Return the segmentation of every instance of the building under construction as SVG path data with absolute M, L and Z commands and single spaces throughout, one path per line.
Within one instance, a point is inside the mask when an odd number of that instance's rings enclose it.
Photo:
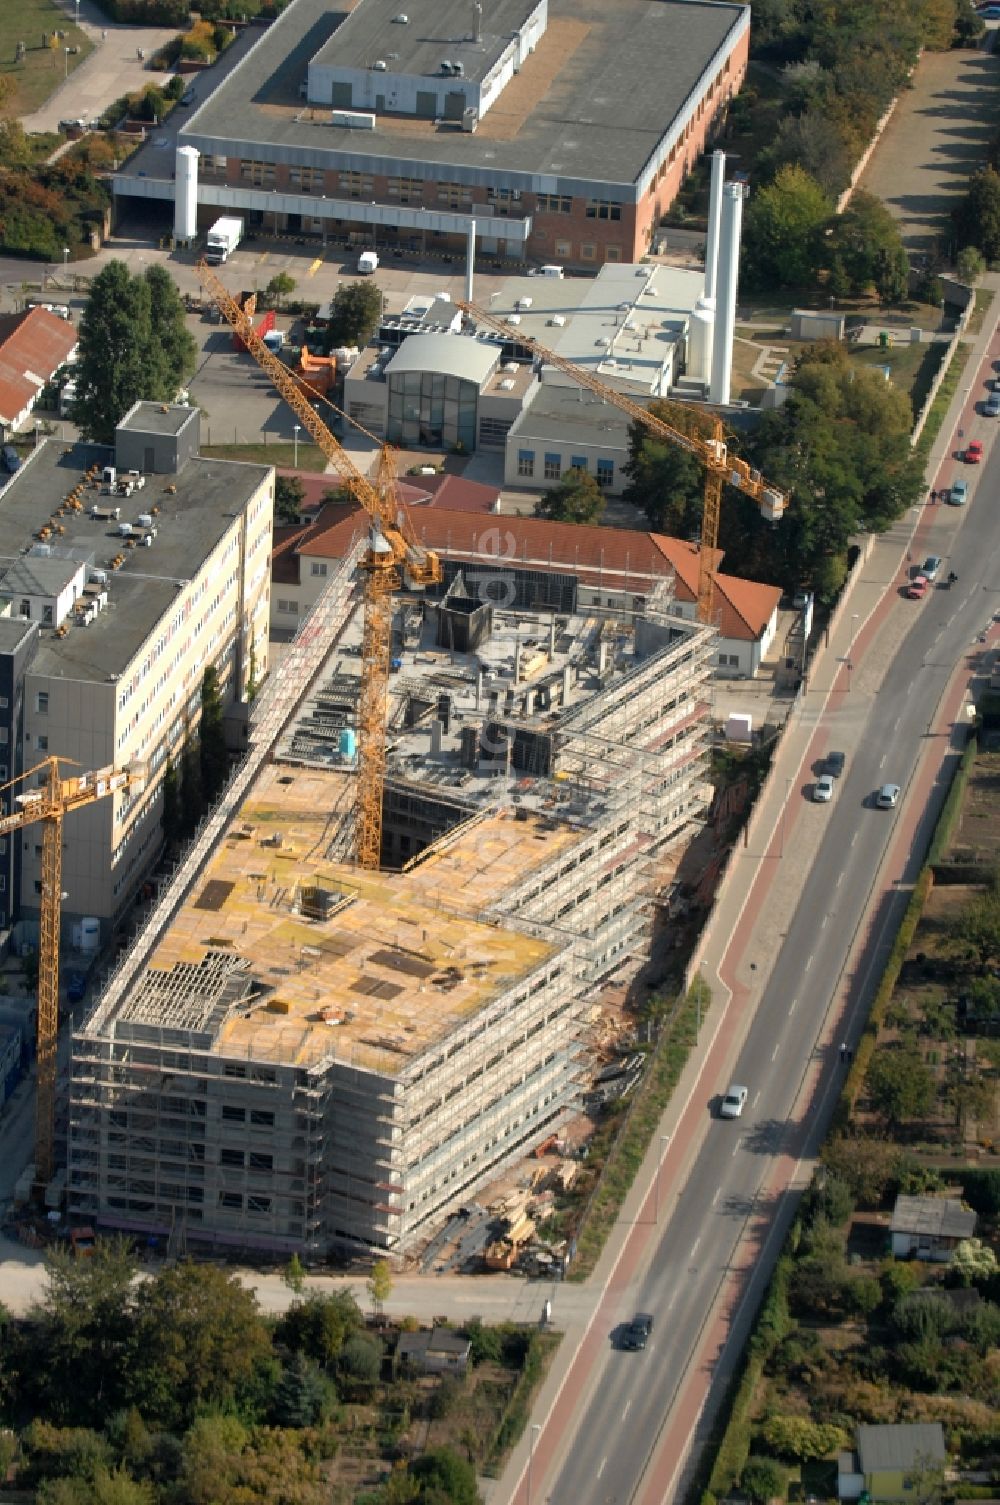
M 332 1248 L 403 1253 L 504 1163 L 520 1156 L 572 1110 L 582 1089 L 581 1033 L 600 986 L 637 970 L 647 953 L 654 893 L 671 882 L 677 858 L 706 807 L 706 696 L 716 631 L 676 615 L 667 582 L 627 614 L 569 603 L 565 610 L 505 604 L 494 578 L 485 596 L 470 575 L 453 576 L 438 600 L 401 597 L 395 617 L 381 872 L 365 872 L 351 862 L 361 626 L 354 581 L 358 550 L 345 560 L 253 712 L 247 761 L 158 900 L 151 917 L 74 1041 L 69 1122 L 69 1205 L 75 1217 L 194 1248 L 215 1245 L 324 1254 Z

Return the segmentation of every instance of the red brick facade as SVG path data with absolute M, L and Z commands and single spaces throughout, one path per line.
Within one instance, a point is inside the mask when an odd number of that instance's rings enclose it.
M 747 67 L 749 32 L 745 29 L 663 162 L 640 181 L 638 202 L 622 202 L 613 198 L 588 200 L 567 194 L 538 195 L 498 186 L 492 189 L 439 180 L 289 166 L 260 160 L 220 159 L 203 156 L 199 172 L 204 181 L 304 196 L 316 202 L 315 216 L 305 207 L 296 222 L 283 212 L 263 212 L 265 230 L 325 234 L 337 239 L 370 239 L 371 227 L 347 219 L 332 220 L 322 199 L 423 207 L 428 210 L 520 220 L 529 215 L 533 226 L 526 245 L 527 260 L 596 268 L 607 261 L 635 261 L 647 252 L 660 219 L 673 202 L 696 161 L 709 144 L 727 104 L 742 85 Z M 398 230 L 379 225 L 378 240 L 383 246 L 396 243 L 425 251 L 464 249 L 462 235 L 403 227 Z M 502 239 L 483 246 L 484 254 L 521 259 L 521 238 L 514 236 L 509 244 Z M 200 218 L 209 223 L 218 211 L 203 208 Z

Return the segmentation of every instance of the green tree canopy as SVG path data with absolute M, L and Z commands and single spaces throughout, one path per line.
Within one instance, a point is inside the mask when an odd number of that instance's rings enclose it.
M 992 167 L 986 167 L 972 176 L 966 195 L 954 212 L 955 226 L 959 247 L 976 247 L 988 263 L 1000 259 L 1000 174 Z
M 755 1455 L 748 1460 L 743 1469 L 740 1478 L 741 1489 L 755 1505 L 768 1505 L 769 1501 L 777 1497 L 784 1497 L 787 1486 L 787 1470 L 775 1459 Z
M 301 1353 L 293 1353 L 285 1366 L 273 1397 L 272 1410 L 273 1419 L 278 1426 L 298 1428 L 314 1426 L 328 1410 L 335 1396 L 332 1385 L 315 1364 Z
M 534 516 L 556 521 L 583 524 L 594 524 L 600 521 L 605 505 L 605 497 L 594 477 L 581 467 L 570 467 L 554 487 L 545 492 L 536 504 L 534 510 Z
M 185 1262 L 162 1272 L 157 1279 L 140 1286 L 136 1296 L 138 1345 L 136 1399 L 142 1413 L 172 1428 L 190 1421 L 199 1409 L 232 1404 L 251 1383 L 256 1368 L 271 1352 L 270 1336 L 258 1313 L 256 1298 L 236 1278 L 215 1267 Z
M 330 323 L 325 331 L 324 346 L 327 353 L 336 346 L 346 345 L 364 346 L 372 336 L 382 316 L 383 296 L 377 285 L 371 280 L 359 280 L 339 286 L 333 297 Z
M 418 1457 L 410 1467 L 411 1476 L 418 1482 L 420 1489 L 418 1499 L 431 1505 L 471 1505 L 480 1505 L 475 1472 L 471 1464 L 447 1447 L 439 1447 Z
M 305 485 L 298 476 L 277 476 L 275 482 L 275 502 L 274 509 L 276 522 L 290 524 L 297 523 L 305 496 Z
M 904 1044 L 894 1048 L 877 1049 L 873 1055 L 866 1076 L 867 1093 L 873 1108 L 891 1129 L 895 1129 L 907 1122 L 925 1118 L 933 1106 L 935 1098 L 935 1087 L 932 1073 L 916 1045 Z
M 77 396 L 73 416 L 85 438 L 104 444 L 112 444 L 117 423 L 137 400 L 172 401 L 195 364 L 195 345 L 184 325 L 183 307 L 173 281 L 162 268 L 149 268 L 144 276 L 133 277 L 122 261 L 112 260 L 95 276 L 79 328 L 79 355 L 76 367 Z
M 337 1357 L 347 1338 L 364 1329 L 364 1316 L 353 1295 L 348 1290 L 328 1293 L 315 1293 L 293 1303 L 279 1320 L 276 1331 L 276 1342 L 293 1351 L 300 1351 L 320 1364 L 329 1364 Z
M 286 272 L 279 272 L 269 281 L 265 289 L 265 298 L 276 307 L 280 308 L 283 300 L 294 292 L 297 285 L 295 280 Z
M 134 1355 L 133 1283 L 137 1265 L 126 1244 L 118 1239 L 99 1239 L 90 1258 L 79 1260 L 63 1249 L 50 1252 L 46 1260 L 46 1288 L 34 1315 L 35 1325 L 28 1337 L 29 1392 L 33 1392 L 42 1412 L 56 1420 L 81 1425 L 101 1425 L 108 1414 L 127 1404 L 128 1375 Z
M 229 757 L 226 745 L 222 706 L 218 683 L 218 673 L 213 665 L 204 670 L 201 697 L 201 719 L 199 729 L 199 751 L 202 785 L 206 801 L 212 803 L 226 782 L 229 771 Z
M 907 297 L 909 264 L 897 222 L 880 200 L 864 191 L 854 193 L 846 209 L 834 222 L 831 244 L 834 275 L 843 290 L 858 295 L 874 287 L 882 301 L 889 303 L 902 301 Z
M 813 283 L 824 255 L 823 232 L 831 217 L 833 204 L 818 183 L 801 166 L 789 165 L 779 169 L 772 183 L 759 190 L 750 201 L 745 218 L 743 261 L 745 285 L 760 289 L 809 286 Z

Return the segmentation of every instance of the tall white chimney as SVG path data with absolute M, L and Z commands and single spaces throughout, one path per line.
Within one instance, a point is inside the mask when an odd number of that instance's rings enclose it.
M 466 302 L 473 303 L 474 281 L 474 269 L 476 234 L 476 222 L 473 217 L 468 223 L 467 236 L 465 287 L 464 297 Z
M 177 149 L 175 157 L 175 204 L 174 237 L 177 244 L 189 245 L 195 238 L 197 230 L 197 199 L 199 151 L 191 146 L 184 146 Z
M 718 262 L 717 301 L 710 390 L 710 402 L 724 406 L 730 402 L 733 344 L 735 329 L 741 226 L 745 186 L 740 183 L 725 184 L 723 193 Z
M 716 150 L 712 157 L 706 251 L 704 296 L 708 299 L 714 299 L 716 295 L 720 220 L 726 156 L 721 150 Z

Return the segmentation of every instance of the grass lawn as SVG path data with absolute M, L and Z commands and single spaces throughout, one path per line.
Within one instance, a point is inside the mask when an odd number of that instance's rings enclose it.
M 883 349 L 879 347 L 850 347 L 852 362 L 877 369 L 889 368 L 891 382 L 897 387 L 910 393 L 916 410 L 922 401 L 939 366 L 947 347 L 942 344 L 912 344 L 908 342 Z
M 293 443 L 282 441 L 263 443 L 203 445 L 200 451 L 201 455 L 229 460 L 291 468 L 295 462 L 295 448 Z M 317 446 L 300 441 L 298 445 L 297 469 L 318 472 L 324 471 L 327 463 L 325 455 Z M 331 486 L 336 486 L 338 478 L 331 475 Z
M 17 87 L 0 112 L 3 117 L 22 117 L 37 110 L 65 78 L 67 60 L 71 71 L 80 64 L 93 48 L 82 30 L 75 26 L 67 13 L 50 0 L 8 0 L 0 6 L 0 75 L 12 77 Z M 50 36 L 57 29 L 65 34 L 53 48 L 41 46 L 43 34 Z M 16 45 L 20 40 L 26 44 L 25 55 L 19 63 L 15 61 Z M 63 48 L 77 46 L 79 51 L 67 59 Z

